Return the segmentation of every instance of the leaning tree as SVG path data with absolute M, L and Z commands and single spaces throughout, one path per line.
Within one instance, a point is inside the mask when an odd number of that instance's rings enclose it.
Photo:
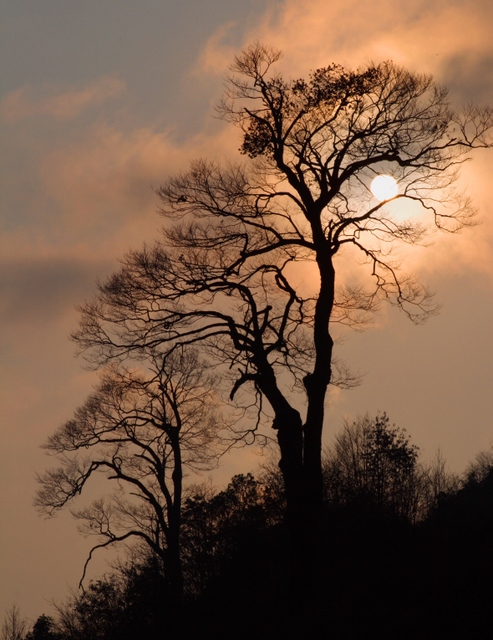
M 475 210 L 454 186 L 460 168 L 475 148 L 491 147 L 492 110 L 471 105 L 460 111 L 453 110 L 445 90 L 428 76 L 409 72 L 389 62 L 351 71 L 335 64 L 315 71 L 306 79 L 288 79 L 273 69 L 281 54 L 257 43 L 236 57 L 219 113 L 241 131 L 243 162 L 222 164 L 208 160 L 194 161 L 189 171 L 170 178 L 158 191 L 165 223 L 162 240 L 127 255 L 120 271 L 100 285 L 97 297 L 83 307 L 81 324 L 74 336 L 81 350 L 97 363 L 124 358 L 158 348 L 168 355 L 185 345 L 197 345 L 221 374 L 231 402 L 245 410 L 244 430 L 237 437 L 254 438 L 269 423 L 276 432 L 287 502 L 287 516 L 299 569 L 306 563 L 305 549 L 314 548 L 309 539 L 315 530 L 322 497 L 321 451 L 325 401 L 329 383 L 350 386 L 354 380 L 333 356 L 335 325 L 364 326 L 383 299 L 397 306 L 414 322 L 421 322 L 435 309 L 429 291 L 401 269 L 391 250 L 400 243 L 418 244 L 432 226 L 452 233 L 471 223 Z M 383 174 L 395 178 L 399 193 L 378 201 L 370 191 L 373 177 Z M 367 278 L 355 276 L 356 267 L 366 270 Z
M 104 475 L 110 482 L 114 492 L 96 499 L 88 506 L 73 510 L 72 514 L 80 521 L 82 532 L 97 539 L 86 562 L 81 582 L 95 550 L 125 542 L 138 541 L 161 561 L 168 587 L 168 608 L 170 617 L 179 612 L 183 593 L 180 540 L 184 477 L 188 474 L 213 469 L 219 452 L 218 441 L 223 424 L 215 388 L 215 379 L 196 350 L 177 351 L 164 359 L 158 351 L 132 367 L 114 364 L 101 371 L 99 383 L 83 405 L 76 410 L 73 418 L 65 423 L 49 438 L 43 448 L 56 457 L 59 465 L 38 476 L 41 487 L 34 502 L 43 514 L 52 515 L 64 507 L 72 505 L 79 494 L 84 493 L 94 477 Z

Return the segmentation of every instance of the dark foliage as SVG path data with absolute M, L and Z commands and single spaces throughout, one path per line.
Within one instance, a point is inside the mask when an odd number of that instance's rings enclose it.
M 32 629 L 26 636 L 26 640 L 63 640 L 63 636 L 58 631 L 54 620 L 52 617 L 44 615 L 39 616 Z
M 457 489 L 450 482 L 436 501 L 430 499 L 434 473 L 425 473 L 417 461 L 417 449 L 403 431 L 391 425 L 384 413 L 372 420 L 366 417 L 346 426 L 338 437 L 334 455 L 326 459 L 325 468 L 334 471 L 326 490 L 319 535 L 320 539 L 312 596 L 313 614 L 300 631 L 296 603 L 291 600 L 288 529 L 283 522 L 279 473 L 236 475 L 224 490 L 216 493 L 208 486 L 201 487 L 186 501 L 183 513 L 183 563 L 186 588 L 181 621 L 177 628 L 162 563 L 152 556 L 122 565 L 115 573 L 91 584 L 87 591 L 60 609 L 62 623 L 55 625 L 43 615 L 27 639 L 31 640 L 110 640 L 179 638 L 189 640 L 207 637 L 244 639 L 303 638 L 315 637 L 354 640 L 377 637 L 381 640 L 449 640 L 471 638 L 482 640 L 490 639 L 490 610 L 493 594 L 493 456 L 480 453 Z M 417 520 L 413 511 L 402 509 L 402 500 L 395 500 L 395 473 L 401 484 L 409 485 L 428 506 Z M 369 473 L 362 485 L 353 484 L 362 468 Z M 339 478 L 340 490 L 335 492 L 335 478 Z M 353 469 L 348 468 L 347 459 L 352 458 Z M 375 468 L 375 451 L 380 461 Z
M 164 575 L 162 562 L 153 556 L 124 564 L 111 574 L 90 583 L 89 587 L 80 594 L 73 595 L 66 604 L 58 607 L 59 617 L 59 634 L 53 640 L 133 640 L 137 638 L 162 638 L 165 633 L 167 637 L 175 637 L 176 630 L 173 612 L 166 611 L 166 603 L 170 601 L 167 582 Z M 36 635 L 32 640 L 39 640 Z
M 469 477 L 462 488 L 456 492 L 442 497 L 434 511 L 418 530 L 416 556 L 416 571 L 420 572 L 421 579 L 416 581 L 416 610 L 419 618 L 430 619 L 430 623 L 420 636 L 425 639 L 440 638 L 454 639 L 471 638 L 486 640 L 492 637 L 493 569 L 493 466 L 490 462 L 489 470 L 479 479 Z
M 197 625 L 188 628 L 190 638 L 201 638 L 201 630 L 220 638 L 278 638 L 323 637 L 350 640 L 375 637 L 384 640 L 448 639 L 471 638 L 486 640 L 491 637 L 490 611 L 493 593 L 493 466 L 484 466 L 464 478 L 460 489 L 443 492 L 437 505 L 416 522 L 413 514 L 403 514 L 399 502 L 378 500 L 378 492 L 365 491 L 344 502 L 325 501 L 320 535 L 322 554 L 318 557 L 312 619 L 305 622 L 305 636 L 297 627 L 288 588 L 288 534 L 282 523 L 270 523 L 262 498 L 266 485 L 259 485 L 251 476 L 235 478 L 225 493 L 234 496 L 234 487 L 255 486 L 255 496 L 241 518 L 218 522 L 217 534 L 223 543 L 216 548 L 214 577 L 198 597 L 189 603 Z M 377 430 L 386 424 L 392 437 L 387 441 L 388 451 L 406 451 L 414 473 L 419 474 L 415 459 L 416 449 L 402 432 L 379 419 L 372 421 Z M 202 504 L 204 509 L 213 507 L 218 494 Z M 421 483 L 420 487 L 425 499 L 430 491 Z
M 384 413 L 378 415 L 372 420 L 366 416 L 351 424 L 346 423 L 342 431 L 337 437 L 333 448 L 328 452 L 324 465 L 325 497 L 328 502 L 335 506 L 349 505 L 354 502 L 372 503 L 375 508 L 387 510 L 400 518 L 412 521 L 416 518 L 420 495 L 424 488 L 420 478 L 420 469 L 418 465 L 418 448 L 410 442 L 410 438 L 403 430 L 391 425 L 388 416 Z

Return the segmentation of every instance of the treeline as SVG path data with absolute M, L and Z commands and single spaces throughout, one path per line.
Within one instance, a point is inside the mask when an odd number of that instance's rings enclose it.
M 448 473 L 440 455 L 428 466 L 419 461 L 418 451 L 404 431 L 390 424 L 386 414 L 345 425 L 324 460 L 324 505 L 319 534 L 321 545 L 315 575 L 313 617 L 305 627 L 321 637 L 340 639 L 380 638 L 409 639 L 491 638 L 491 606 L 493 599 L 493 452 L 480 454 L 461 477 Z M 25 624 L 17 635 L 12 634 L 13 616 L 11 611 L 3 626 L 2 640 L 115 640 L 177 638 L 268 638 L 301 637 L 291 624 L 294 603 L 289 593 L 290 565 L 282 478 L 274 465 L 256 474 L 236 475 L 223 491 L 215 491 L 208 485 L 196 486 L 184 503 L 181 530 L 182 562 L 185 588 L 183 602 L 176 604 L 161 558 L 139 546 L 109 574 L 89 584 L 85 591 L 73 593 L 65 603 L 58 605 L 55 619 L 42 615 L 27 634 Z

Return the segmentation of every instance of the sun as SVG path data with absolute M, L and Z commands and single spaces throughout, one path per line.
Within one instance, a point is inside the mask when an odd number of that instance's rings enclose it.
M 375 177 L 372 182 L 370 188 L 373 195 L 380 201 L 388 200 L 394 197 L 398 194 L 398 183 L 392 176 L 382 174 Z

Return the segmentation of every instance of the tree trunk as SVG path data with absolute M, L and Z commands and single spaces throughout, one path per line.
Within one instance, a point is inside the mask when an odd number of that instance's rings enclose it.
M 183 606 L 184 584 L 180 555 L 179 540 L 172 535 L 170 535 L 165 556 L 165 578 L 167 586 L 166 593 L 167 602 L 165 604 L 166 637 L 176 640 L 183 638 Z
M 294 516 L 297 522 L 294 526 L 292 532 L 294 548 L 294 579 L 297 586 L 297 603 L 296 622 L 299 635 L 310 637 L 316 635 L 323 628 L 319 595 L 321 556 L 321 519 L 323 492 L 322 453 L 322 437 L 324 418 L 324 408 L 327 389 L 331 379 L 331 364 L 333 348 L 333 341 L 329 331 L 329 324 L 334 302 L 335 276 L 330 249 L 320 229 L 314 229 L 314 235 L 318 240 L 317 262 L 320 270 L 321 284 L 315 310 L 314 327 L 315 365 L 312 372 L 305 377 L 304 382 L 307 395 L 307 412 L 306 421 L 303 427 L 303 449 L 301 494 L 298 513 Z
M 322 494 L 321 456 L 317 454 L 317 440 L 320 448 L 320 437 L 302 439 L 302 428 L 300 416 L 296 414 L 296 424 L 284 422 L 278 431 L 278 440 L 281 452 L 280 468 L 283 474 L 287 507 L 286 518 L 289 539 L 290 595 L 287 605 L 288 626 L 293 637 L 310 637 L 311 632 L 318 626 L 319 613 L 317 590 L 320 583 L 318 572 L 320 541 L 319 531 Z M 309 460 L 303 459 L 307 452 Z

